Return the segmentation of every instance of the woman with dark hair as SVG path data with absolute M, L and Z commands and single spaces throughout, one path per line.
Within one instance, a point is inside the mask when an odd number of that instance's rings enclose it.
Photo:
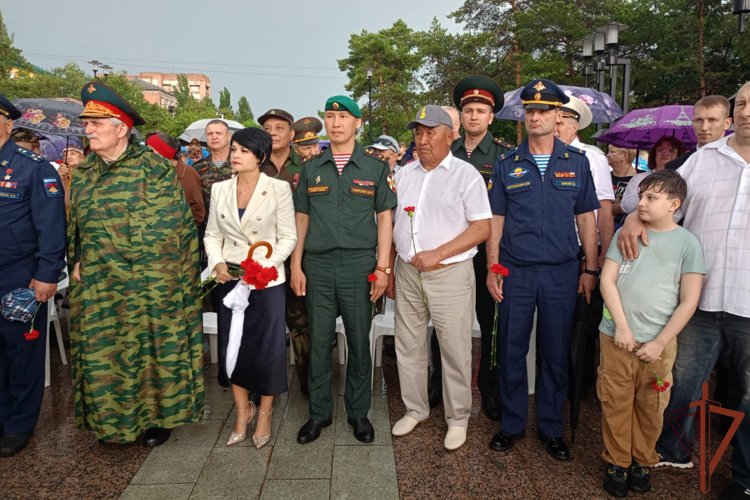
M 238 176 L 212 185 L 208 220 L 204 242 L 210 271 L 219 283 L 217 288 L 221 304 L 218 315 L 219 365 L 219 383 L 225 387 L 232 387 L 237 413 L 235 427 L 226 446 L 238 444 L 246 438 L 247 427 L 258 412 L 253 443 L 258 450 L 270 440 L 273 397 L 288 390 L 286 365 L 285 326 L 285 281 L 284 262 L 294 249 L 297 239 L 291 188 L 287 182 L 269 177 L 260 172 L 260 165 L 271 155 L 272 139 L 268 132 L 255 128 L 247 128 L 234 133 L 230 145 L 230 162 Z M 276 267 L 279 277 L 260 291 L 250 285 L 249 303 L 245 311 L 242 336 L 234 367 L 227 367 L 232 310 L 224 304 L 224 299 L 239 282 L 229 274 L 229 266 L 234 267 L 248 258 L 248 252 L 252 244 L 262 241 L 271 243 L 273 254 L 266 259 L 266 248 L 260 247 L 251 257 L 263 267 Z M 248 391 L 261 395 L 259 409 L 249 398 Z
M 627 214 L 631 213 L 636 210 L 639 200 L 639 187 L 642 180 L 653 172 L 663 170 L 667 163 L 684 154 L 685 148 L 681 141 L 671 136 L 665 136 L 658 140 L 654 147 L 649 151 L 648 164 L 650 171 L 642 172 L 634 176 L 628 184 L 622 197 L 620 206 L 623 212 Z

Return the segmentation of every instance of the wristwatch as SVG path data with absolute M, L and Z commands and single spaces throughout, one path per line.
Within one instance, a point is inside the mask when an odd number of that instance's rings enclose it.
M 376 266 L 376 270 L 384 273 L 388 276 L 391 272 L 391 268 L 387 268 L 379 266 Z
M 598 270 L 594 271 L 594 270 L 585 269 L 584 272 L 586 274 L 598 277 L 600 276 L 600 271 Z

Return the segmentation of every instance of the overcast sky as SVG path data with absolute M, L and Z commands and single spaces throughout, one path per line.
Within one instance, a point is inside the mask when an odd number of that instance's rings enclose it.
M 372 2 L 345 0 L 302 1 L 296 0 L 128 0 L 124 1 L 58 0 L 2 0 L 0 6 L 6 26 L 15 37 L 15 44 L 33 64 L 49 69 L 73 61 L 90 74 L 89 60 L 96 59 L 131 74 L 148 71 L 205 74 L 211 79 L 212 97 L 218 105 L 218 91 L 224 87 L 230 89 L 234 108 L 240 96 L 247 96 L 256 118 L 272 106 L 285 109 L 298 118 L 315 114 L 330 96 L 343 93 L 347 78 L 338 68 L 336 60 L 347 56 L 349 35 L 364 30 L 371 32 L 390 27 L 400 17 L 414 30 L 427 30 L 434 16 L 453 33 L 461 29 L 445 16 L 462 5 L 462 0 L 379 0 Z

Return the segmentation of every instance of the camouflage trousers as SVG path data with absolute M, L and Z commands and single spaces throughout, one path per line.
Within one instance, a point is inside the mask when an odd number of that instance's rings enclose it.
M 302 385 L 306 386 L 307 382 L 310 346 L 310 336 L 306 304 L 304 296 L 299 297 L 291 290 L 291 275 L 288 265 L 289 261 L 287 261 L 286 266 L 287 279 L 286 284 L 286 314 L 285 321 L 290 333 L 290 337 L 291 345 L 294 351 L 296 370 Z

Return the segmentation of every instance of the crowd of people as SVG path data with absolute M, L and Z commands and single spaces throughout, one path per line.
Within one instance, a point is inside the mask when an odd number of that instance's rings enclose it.
M 363 119 L 356 101 L 340 94 L 325 101 L 323 121 L 273 108 L 257 119 L 261 127 L 232 132 L 222 119 L 206 125 L 207 157 L 197 143 L 183 151 L 177 139 L 158 131 L 137 142 L 131 130 L 145 122 L 119 94 L 100 82 L 87 83 L 81 93 L 88 146 L 69 146 L 57 170 L 34 151 L 34 134 L 12 131 L 20 112 L 0 94 L 0 212 L 8 243 L 2 246 L 0 341 L 0 457 L 14 456 L 29 444 L 39 414 L 43 392 L 47 300 L 54 297 L 60 272 L 71 268 L 70 329 L 76 424 L 106 443 L 164 444 L 173 428 L 202 419 L 204 408 L 204 350 L 201 311 L 218 313 L 218 383 L 231 389 L 238 412 L 227 447 L 245 441 L 252 422 L 254 447 L 263 448 L 271 438 L 274 397 L 288 391 L 285 339 L 288 330 L 301 389 L 309 400 L 309 419 L 298 431 L 299 444 L 314 442 L 333 421 L 332 347 L 338 315 L 344 322 L 348 360 L 344 399 L 347 419 L 357 440 L 371 443 L 376 434 L 368 418 L 371 400 L 371 353 L 369 333 L 374 307 L 384 294 L 395 301 L 395 349 L 404 414 L 391 428 L 394 439 L 405 439 L 442 400 L 445 411 L 444 449 L 457 451 L 467 440 L 472 400 L 472 326 L 476 317 L 481 331 L 478 383 L 484 414 L 500 423 L 488 446 L 505 453 L 527 434 L 528 398 L 526 357 L 535 323 L 538 347 L 537 436 L 549 455 L 564 462 L 573 458 L 563 434 L 563 411 L 569 388 L 568 358 L 577 297 L 600 306 L 597 394 L 602 406 L 604 490 L 617 497 L 651 490 L 651 466 L 693 467 L 693 461 L 672 429 L 674 412 L 696 400 L 723 350 L 730 349 L 737 390 L 730 406 L 745 413 L 750 409 L 750 270 L 746 256 L 750 248 L 750 83 L 737 92 L 732 120 L 728 99 L 711 95 L 695 103 L 693 125 L 698 142 L 693 152 L 669 135 L 658 140 L 648 155 L 649 172 L 635 169 L 636 151 L 611 145 L 606 156 L 577 137 L 593 121 L 589 107 L 547 79 L 533 79 L 521 92 L 527 138 L 517 146 L 492 137 L 488 129 L 505 102 L 500 87 L 489 77 L 471 76 L 456 84 L 452 106 L 424 105 L 406 127 L 414 137 L 412 150 L 385 134 L 365 148 L 355 140 Z M 750 419 L 743 419 L 733 441 L 732 482 L 721 493 L 723 500 L 750 497 Z M 9 310 L 23 307 L 4 298 L 19 289 L 33 289 L 37 320 L 13 321 Z M 218 284 L 202 302 L 201 271 Z M 693 440 L 693 418 L 680 421 L 688 444 Z M 323 128 L 331 141 L 325 150 L 319 148 Z

